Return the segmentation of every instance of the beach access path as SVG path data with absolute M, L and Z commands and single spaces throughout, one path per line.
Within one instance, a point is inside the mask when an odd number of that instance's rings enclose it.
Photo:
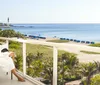
M 100 52 L 100 47 L 95 47 L 89 46 L 85 44 L 73 43 L 61 43 L 47 42 L 44 40 L 39 40 L 27 39 L 27 42 L 30 42 L 36 44 L 41 44 L 41 43 L 45 45 L 56 46 L 57 48 L 57 49 L 66 51 L 74 53 L 78 54 L 77 55 L 78 60 L 79 58 L 79 62 L 89 62 L 100 61 L 100 54 L 88 54 L 80 52 L 81 50 L 88 51 L 96 52 Z

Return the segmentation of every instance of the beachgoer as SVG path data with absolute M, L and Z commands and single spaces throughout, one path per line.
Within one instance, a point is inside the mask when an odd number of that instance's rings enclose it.
M 18 81 L 25 82 L 25 79 L 19 75 L 17 74 L 15 66 L 13 61 L 15 53 L 14 55 L 14 52 L 9 52 L 9 50 L 5 48 L 1 50 L 0 59 L 0 67 L 3 71 L 8 72 L 10 71 L 17 77 Z

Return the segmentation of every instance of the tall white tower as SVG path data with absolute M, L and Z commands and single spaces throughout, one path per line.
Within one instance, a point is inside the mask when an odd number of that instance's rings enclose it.
M 9 27 L 9 16 L 7 19 L 7 24 Z

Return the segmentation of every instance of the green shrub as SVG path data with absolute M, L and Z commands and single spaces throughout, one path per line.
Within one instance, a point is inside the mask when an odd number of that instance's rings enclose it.
M 16 44 L 20 45 L 20 43 L 16 41 L 9 41 L 9 44 Z
M 15 66 L 18 70 L 22 71 L 22 63 L 23 65 L 22 60 L 22 56 L 21 55 L 17 55 L 15 58 L 14 63 L 15 61 Z
M 20 48 L 21 44 L 19 42 L 11 41 L 9 43 L 9 47 L 12 48 L 16 49 Z
M 11 43 L 10 48 L 18 49 L 19 47 L 20 46 L 16 44 L 12 44 Z
M 94 75 L 91 79 L 91 84 L 89 85 L 100 85 L 100 74 L 98 74 Z
M 83 77 L 81 81 L 82 85 L 87 85 L 86 78 L 87 77 Z
M 3 37 L 16 37 L 21 38 L 25 38 L 25 36 L 19 32 L 14 31 L 16 30 L 10 29 L 6 29 L 4 30 L 0 29 L 0 36 Z

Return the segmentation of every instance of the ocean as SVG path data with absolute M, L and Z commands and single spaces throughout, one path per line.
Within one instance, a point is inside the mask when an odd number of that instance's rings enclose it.
M 28 35 L 32 35 L 46 37 L 51 37 L 66 38 L 73 39 L 92 41 L 100 41 L 100 24 L 11 24 L 14 26 L 9 29 L 14 29 L 14 30 L 22 33 Z

